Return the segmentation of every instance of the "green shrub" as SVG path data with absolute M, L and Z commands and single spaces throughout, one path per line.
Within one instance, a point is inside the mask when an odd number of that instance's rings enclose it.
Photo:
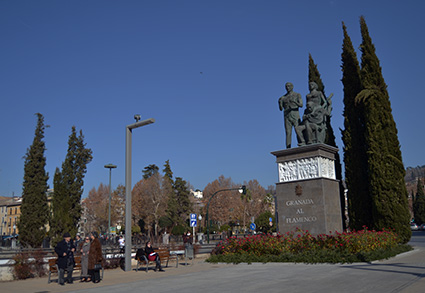
M 184 226 L 180 225 L 177 225 L 173 227 L 171 233 L 174 235 L 183 235 L 185 233 L 186 229 Z
M 132 234 L 136 233 L 140 233 L 141 231 L 141 229 L 139 225 L 133 225 L 131 228 Z
M 113 258 L 105 260 L 104 259 L 103 265 L 104 269 L 114 269 L 120 266 L 120 264 L 121 258 Z
M 42 277 L 47 275 L 47 270 L 45 266 L 45 261 L 44 259 L 47 253 L 41 249 L 37 249 L 30 252 L 22 252 L 18 253 L 13 257 L 14 263 L 11 268 L 12 274 L 14 278 L 20 280 L 35 277 Z
M 45 266 L 45 262 L 44 258 L 46 257 L 47 253 L 41 249 L 37 249 L 31 253 L 32 260 L 31 261 L 31 270 L 33 275 L 40 277 L 46 276 L 47 274 L 47 270 Z
M 28 278 L 32 276 L 31 271 L 28 254 L 26 253 L 18 253 L 13 257 L 14 263 L 12 267 L 12 273 L 15 279 L 19 279 L 19 280 Z
M 230 230 L 230 225 L 226 224 L 225 224 L 221 226 L 220 227 L 219 231 L 221 232 L 225 231 L 223 232 L 228 232 L 226 231 Z

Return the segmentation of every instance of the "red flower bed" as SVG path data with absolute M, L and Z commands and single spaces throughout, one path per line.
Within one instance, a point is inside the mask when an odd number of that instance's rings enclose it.
M 365 226 L 365 230 L 341 233 L 335 232 L 328 235 L 323 234 L 315 236 L 311 235 L 309 232 L 298 229 L 294 232 L 289 232 L 285 234 L 269 235 L 255 235 L 244 238 L 238 238 L 232 237 L 220 243 L 217 247 L 214 254 L 219 254 L 226 255 L 230 254 L 249 255 L 279 255 L 285 253 L 297 254 L 309 251 L 322 251 L 326 250 L 331 251 L 338 251 L 352 254 L 370 252 L 380 249 L 388 249 L 395 248 L 399 243 L 398 237 L 396 233 L 390 230 L 379 231 L 369 230 Z

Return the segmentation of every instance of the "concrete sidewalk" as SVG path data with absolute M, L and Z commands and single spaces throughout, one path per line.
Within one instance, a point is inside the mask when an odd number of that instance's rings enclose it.
M 206 292 L 304 292 L 379 292 L 401 292 L 408 293 L 425 292 L 425 247 L 416 247 L 414 251 L 408 252 L 387 260 L 370 263 L 340 264 L 315 264 L 271 263 L 237 264 L 211 264 L 204 262 L 206 255 L 196 258 L 193 265 L 180 265 L 177 269 L 174 262 L 170 262 L 170 266 L 164 272 L 144 271 L 125 272 L 120 269 L 106 270 L 103 281 L 97 284 L 89 283 L 77 283 L 61 286 L 56 283 L 47 284 L 47 278 L 42 278 L 0 283 L 0 292 L 99 292 L 103 293 L 114 292 L 177 292 L 181 291 Z
M 13 281 L 0 282 L 0 292 L 4 293 L 7 292 L 68 292 L 72 291 L 92 289 L 119 284 L 135 282 L 143 280 L 155 279 L 181 275 L 193 272 L 200 272 L 223 266 L 226 264 L 216 265 L 212 265 L 205 262 L 205 259 L 209 256 L 206 254 L 197 256 L 192 265 L 192 261 L 188 261 L 187 265 L 184 264 L 184 260 L 179 260 L 179 264 L 176 269 L 176 262 L 170 261 L 168 268 L 164 268 L 165 272 L 155 272 L 152 265 L 147 273 L 145 270 L 134 271 L 136 267 L 133 260 L 133 271 L 129 272 L 125 272 L 119 268 L 104 271 L 104 279 L 98 284 L 84 282 L 84 283 L 79 282 L 79 280 L 75 280 L 73 284 L 66 284 L 65 286 L 61 286 L 56 282 L 58 274 L 52 275 L 53 282 L 49 284 L 47 282 L 47 277 Z M 79 272 L 73 275 L 74 279 L 79 276 Z

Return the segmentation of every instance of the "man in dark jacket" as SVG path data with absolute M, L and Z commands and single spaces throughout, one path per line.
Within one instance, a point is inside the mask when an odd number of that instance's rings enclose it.
M 67 282 L 71 284 L 73 281 L 72 275 L 73 269 L 75 263 L 74 260 L 74 256 L 75 246 L 71 240 L 71 236 L 68 232 L 63 235 L 63 240 L 59 242 L 55 248 L 55 252 L 56 252 L 58 256 L 58 260 L 57 262 L 59 270 L 59 276 L 58 283 L 63 286 L 65 281 L 64 278 L 64 271 L 67 270 Z

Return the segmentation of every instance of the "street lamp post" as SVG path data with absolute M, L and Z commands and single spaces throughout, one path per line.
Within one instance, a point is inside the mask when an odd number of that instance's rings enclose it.
M 112 164 L 108 164 L 103 167 L 108 168 L 109 168 L 109 202 L 108 219 L 108 239 L 110 238 L 111 230 L 111 170 L 115 168 L 117 168 L 117 166 Z
M 136 123 L 131 124 L 126 126 L 126 156 L 125 183 L 126 198 L 125 205 L 125 271 L 131 271 L 131 155 L 132 147 L 131 149 L 132 135 L 132 130 L 155 122 L 155 119 L 152 118 L 140 121 L 140 115 L 135 115 Z
M 206 216 L 207 226 L 207 242 L 209 245 L 209 225 L 210 227 L 209 218 L 209 206 L 211 201 L 214 196 L 220 192 L 226 191 L 237 190 L 241 193 L 244 194 L 246 194 L 246 187 L 244 184 L 243 186 L 236 188 L 224 189 L 216 191 L 210 198 L 207 204 Z

